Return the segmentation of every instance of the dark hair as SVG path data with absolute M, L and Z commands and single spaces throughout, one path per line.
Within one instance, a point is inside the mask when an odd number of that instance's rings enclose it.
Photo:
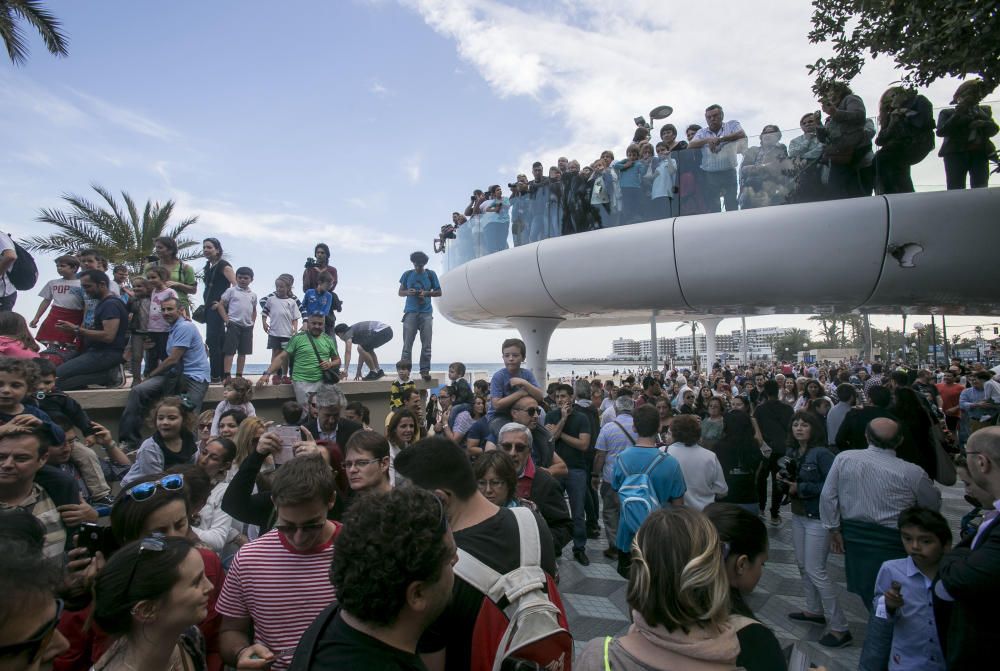
M 905 526 L 914 526 L 931 533 L 937 537 L 943 546 L 949 545 L 953 539 L 952 533 L 947 520 L 939 512 L 919 506 L 914 505 L 901 512 L 899 516 L 897 526 L 901 532 Z
M 159 277 L 163 281 L 168 280 L 170 275 L 170 271 L 166 268 L 162 266 L 150 266 L 145 272 L 145 276 L 151 273 Z
M 698 443 L 701 436 L 700 425 L 696 416 L 692 415 L 683 414 L 674 418 L 671 427 L 671 434 L 676 442 L 680 442 L 688 446 L 692 446 Z
M 660 131 L 661 139 L 666 130 L 672 130 L 675 136 L 677 135 L 677 127 L 673 124 L 668 123 L 662 125 Z
M 30 512 L 22 508 L 10 508 L 8 509 L 0 509 L 0 543 L 14 542 L 23 543 L 27 546 L 31 554 L 40 556 L 44 548 L 46 529 L 39 519 Z
M 293 506 L 316 502 L 331 503 L 335 501 L 336 493 L 336 486 L 333 474 L 325 460 L 320 455 L 304 455 L 293 459 L 277 469 L 273 478 L 271 494 L 275 507 Z
M 712 104 L 706 108 L 705 111 L 706 113 L 717 109 L 722 112 L 722 107 L 718 104 Z
M 159 243 L 170 251 L 173 258 L 176 259 L 179 253 L 179 249 L 176 241 L 174 238 L 166 236 L 162 236 L 154 239 L 154 244 Z
M 456 444 L 444 438 L 438 437 L 430 437 L 419 441 L 397 455 L 394 465 L 397 472 L 417 486 L 429 490 L 439 489 L 451 491 L 459 500 L 466 501 L 473 497 L 478 490 L 471 465 L 464 451 Z
M 633 411 L 633 425 L 639 437 L 647 438 L 655 436 L 658 431 L 660 422 L 659 418 L 659 414 L 655 407 L 648 404 L 644 404 Z
M 882 408 L 888 408 L 892 400 L 892 395 L 889 389 L 882 386 L 874 386 L 867 392 L 867 396 L 874 406 Z
M 732 503 L 714 502 L 705 507 L 703 511 L 716 528 L 722 541 L 728 544 L 729 550 L 728 556 L 746 555 L 751 562 L 768 549 L 768 536 L 767 529 L 763 521 L 756 515 Z
M 283 419 L 287 424 L 297 425 L 301 419 L 303 410 L 301 405 L 295 400 L 283 402 L 281 409 Z
M 476 460 L 473 466 L 474 474 L 477 481 L 484 478 L 488 470 L 493 469 L 498 479 L 502 480 L 508 489 L 508 502 L 516 497 L 517 491 L 517 469 L 512 457 L 506 452 L 499 450 L 493 450 L 482 453 Z
M 231 462 L 235 459 L 237 452 L 237 448 L 234 441 L 228 438 L 220 437 L 215 437 L 208 440 L 206 444 L 216 443 L 223 447 L 224 451 L 223 459 L 223 463 L 227 463 Z
M 410 256 L 410 261 L 415 265 L 424 266 L 429 262 L 429 258 L 424 252 L 420 251 L 415 251 Z
M 155 428 L 155 418 L 160 408 L 164 406 L 177 408 L 180 413 L 182 421 L 182 431 L 191 431 L 195 418 L 193 413 L 185 400 L 178 396 L 168 396 L 161 399 L 154 404 L 149 414 L 150 422 Z
M 222 413 L 219 418 L 219 422 L 228 417 L 232 417 L 238 427 L 247 418 L 247 414 L 241 410 L 237 409 L 231 409 Z
M 344 447 L 344 455 L 353 450 L 358 450 L 366 452 L 376 459 L 384 459 L 390 455 L 390 445 L 387 439 L 383 436 L 374 431 L 355 431 Z
M 32 426 L 24 425 L 16 427 L 0 439 L 13 439 L 25 436 L 34 437 L 38 442 L 37 454 L 39 459 L 45 456 L 48 452 L 49 447 L 55 443 L 51 428 L 46 422 L 41 424 Z
M 400 369 L 404 369 L 412 372 L 412 362 L 408 360 L 401 360 L 396 363 L 396 367 L 397 371 Z
M 403 419 L 408 418 L 413 421 L 415 430 L 419 428 L 419 423 L 416 415 L 411 411 L 405 408 L 400 408 L 393 412 L 386 430 L 386 439 L 391 442 L 395 440 L 396 431 L 398 430 L 399 425 Z
M 223 252 L 223 248 L 220 241 L 214 237 L 208 237 L 203 240 L 203 246 L 205 242 L 210 242 L 218 251 L 221 258 Z
M 455 367 L 456 371 L 459 376 L 464 376 L 466 373 L 466 367 L 464 363 L 460 362 L 452 362 L 449 366 L 449 368 Z
M 58 265 L 63 264 L 72 266 L 74 268 L 79 268 L 80 264 L 79 259 L 72 255 L 61 255 L 56 258 L 54 262 Z
M 164 474 L 181 474 L 184 479 L 184 488 L 187 492 L 189 516 L 192 516 L 206 504 L 212 491 L 212 483 L 209 477 L 196 463 L 176 465 L 167 470 Z
M 136 485 L 160 480 L 163 474 L 155 474 L 131 481 L 116 498 L 110 514 L 110 524 L 116 540 L 122 545 L 140 538 L 147 518 L 162 507 L 178 500 L 184 503 L 186 512 L 190 513 L 189 493 L 186 480 L 183 489 L 170 491 L 158 486 L 151 497 L 138 502 L 125 493 Z
M 56 367 L 54 363 L 48 359 L 43 357 L 40 357 L 32 360 L 36 367 L 36 371 L 39 378 L 43 377 L 54 376 L 56 375 Z
M 904 371 L 897 371 L 892 372 L 890 376 L 890 380 L 895 383 L 899 386 L 905 386 L 909 384 L 909 375 Z
M 350 329 L 349 325 L 343 322 L 336 324 L 334 330 L 335 334 L 340 335 L 344 333 Z
M 330 258 L 331 254 L 329 246 L 325 243 L 317 243 L 314 247 L 314 255 L 317 249 L 322 249 L 326 254 L 328 259 Z
M 825 393 L 822 384 L 818 380 L 810 378 L 805 383 L 803 389 L 802 396 L 806 398 L 810 398 L 809 393 L 810 386 L 815 386 L 819 391 L 819 395 L 821 396 Z
M 0 602 L 0 624 L 18 620 L 24 616 L 24 608 L 29 599 L 41 597 L 52 597 L 56 589 L 61 586 L 63 575 L 61 562 L 42 558 L 42 548 L 31 540 L 7 537 L 0 537 L 0 592 L 5 596 Z
M 800 410 L 801 411 L 795 412 L 789 425 L 790 426 L 796 421 L 803 421 L 809 424 L 811 429 L 808 444 L 809 448 L 826 445 L 826 435 L 825 424 L 816 413 Z M 800 447 L 794 436 L 793 432 L 789 429 L 788 436 L 788 445 L 790 450 L 796 450 Z
M 251 277 L 252 279 L 254 276 L 254 271 L 250 267 L 244 266 L 240 266 L 242 267 L 237 268 L 235 274 L 238 276 L 242 275 Z
M 453 551 L 446 541 L 447 529 L 442 506 L 432 493 L 412 487 L 362 497 L 352 504 L 345 514 L 342 527 L 336 538 L 330 573 L 330 579 L 342 608 L 362 621 L 380 627 L 393 624 L 406 603 L 408 587 L 414 582 L 434 583 L 438 580 Z
M 883 368 L 882 364 L 878 362 L 871 363 L 871 374 L 875 374 L 883 372 Z
M 689 124 L 691 125 L 687 126 L 686 131 L 690 131 L 692 130 L 697 131 L 701 129 L 701 126 L 698 124 Z
M 253 395 L 253 385 L 248 379 L 237 377 L 239 378 L 234 378 L 226 385 L 239 395 L 239 403 L 245 403 L 251 400 Z
M 411 397 L 415 396 L 419 397 L 420 393 L 417 389 L 408 387 L 402 390 L 400 398 L 402 403 L 406 403 Z
M 0 356 L 0 372 L 6 373 L 23 379 L 27 388 L 26 395 L 32 393 L 37 385 L 39 373 L 34 359 L 24 359 L 5 356 Z
M 836 389 L 836 394 L 839 401 L 847 403 L 856 399 L 857 395 L 857 390 L 851 383 L 842 383 Z
M 106 287 L 110 286 L 110 280 L 107 274 L 101 270 L 93 269 L 88 269 L 81 272 L 78 277 L 81 279 L 85 277 L 87 278 L 96 285 L 104 284 Z
M 142 540 L 133 541 L 115 552 L 98 575 L 94 587 L 94 599 L 93 618 L 103 631 L 111 635 L 125 635 L 131 630 L 133 623 L 132 609 L 140 602 L 160 600 L 171 591 L 179 579 L 179 567 L 194 548 L 190 541 L 184 538 L 171 537 L 167 538 L 157 537 L 163 544 L 163 551 L 140 551 Z
M 501 354 L 505 348 L 506 349 L 510 347 L 518 347 L 523 359 L 526 358 L 526 346 L 524 341 L 518 338 L 509 338 L 504 340 L 501 346 Z
M 344 409 L 355 412 L 361 419 L 363 424 L 367 425 L 370 424 L 370 412 L 367 406 L 365 406 L 361 401 L 352 401 L 346 405 Z
M 762 389 L 766 397 L 771 400 L 778 400 L 780 392 L 779 386 L 776 380 L 772 379 L 769 379 L 764 382 Z

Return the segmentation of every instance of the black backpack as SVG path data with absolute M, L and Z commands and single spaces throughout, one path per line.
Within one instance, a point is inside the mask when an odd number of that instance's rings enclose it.
M 6 275 L 11 284 L 19 291 L 24 291 L 32 289 L 36 285 L 38 278 L 38 270 L 33 256 L 19 244 L 11 238 L 11 241 L 16 254 L 16 262 L 11 266 Z

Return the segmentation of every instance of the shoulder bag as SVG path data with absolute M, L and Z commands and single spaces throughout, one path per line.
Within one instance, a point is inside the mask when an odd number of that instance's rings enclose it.
M 332 368 L 322 370 L 322 382 L 329 385 L 338 384 L 340 380 L 340 376 L 338 372 Z M 320 355 L 314 339 L 312 335 L 307 333 L 307 336 L 314 351 L 318 364 L 322 364 L 323 360 Z

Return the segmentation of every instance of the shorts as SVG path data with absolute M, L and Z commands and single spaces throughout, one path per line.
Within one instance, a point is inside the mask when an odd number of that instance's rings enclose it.
M 369 337 L 364 339 L 354 339 L 354 344 L 359 346 L 366 351 L 370 352 L 387 343 L 393 338 L 393 332 L 390 326 L 378 332 L 374 333 Z
M 230 321 L 226 328 L 226 332 L 223 347 L 223 351 L 224 355 L 229 356 L 236 354 L 245 355 L 252 354 L 253 337 L 252 326 L 241 325 Z
M 272 350 L 283 350 L 285 346 L 289 341 L 291 337 L 285 337 L 268 335 L 267 344 L 267 349 Z

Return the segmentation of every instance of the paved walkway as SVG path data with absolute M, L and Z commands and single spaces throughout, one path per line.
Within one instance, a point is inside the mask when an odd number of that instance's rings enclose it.
M 795 560 L 791 536 L 790 513 L 786 507 L 783 511 L 784 523 L 779 527 L 768 526 L 770 540 L 769 555 L 761 580 L 748 602 L 759 620 L 774 632 L 784 647 L 798 641 L 812 664 L 825 666 L 828 671 L 856 671 L 864 638 L 868 615 L 859 597 L 846 591 L 843 556 L 831 554 L 828 563 L 828 570 L 838 586 L 842 605 L 846 612 L 855 643 L 846 648 L 831 650 L 816 643 L 824 632 L 822 627 L 793 622 L 787 618 L 787 613 L 804 609 L 800 576 Z M 623 633 L 629 625 L 628 607 L 625 601 L 625 581 L 615 572 L 616 561 L 606 559 L 601 552 L 607 547 L 605 539 L 588 540 L 588 555 L 592 563 L 585 568 L 573 560 L 569 544 L 560 561 L 560 588 L 567 610 L 570 626 L 578 650 L 592 638 Z M 943 512 L 951 524 L 953 533 L 957 540 L 959 519 L 969 508 L 963 497 L 964 493 L 961 487 L 943 488 Z

